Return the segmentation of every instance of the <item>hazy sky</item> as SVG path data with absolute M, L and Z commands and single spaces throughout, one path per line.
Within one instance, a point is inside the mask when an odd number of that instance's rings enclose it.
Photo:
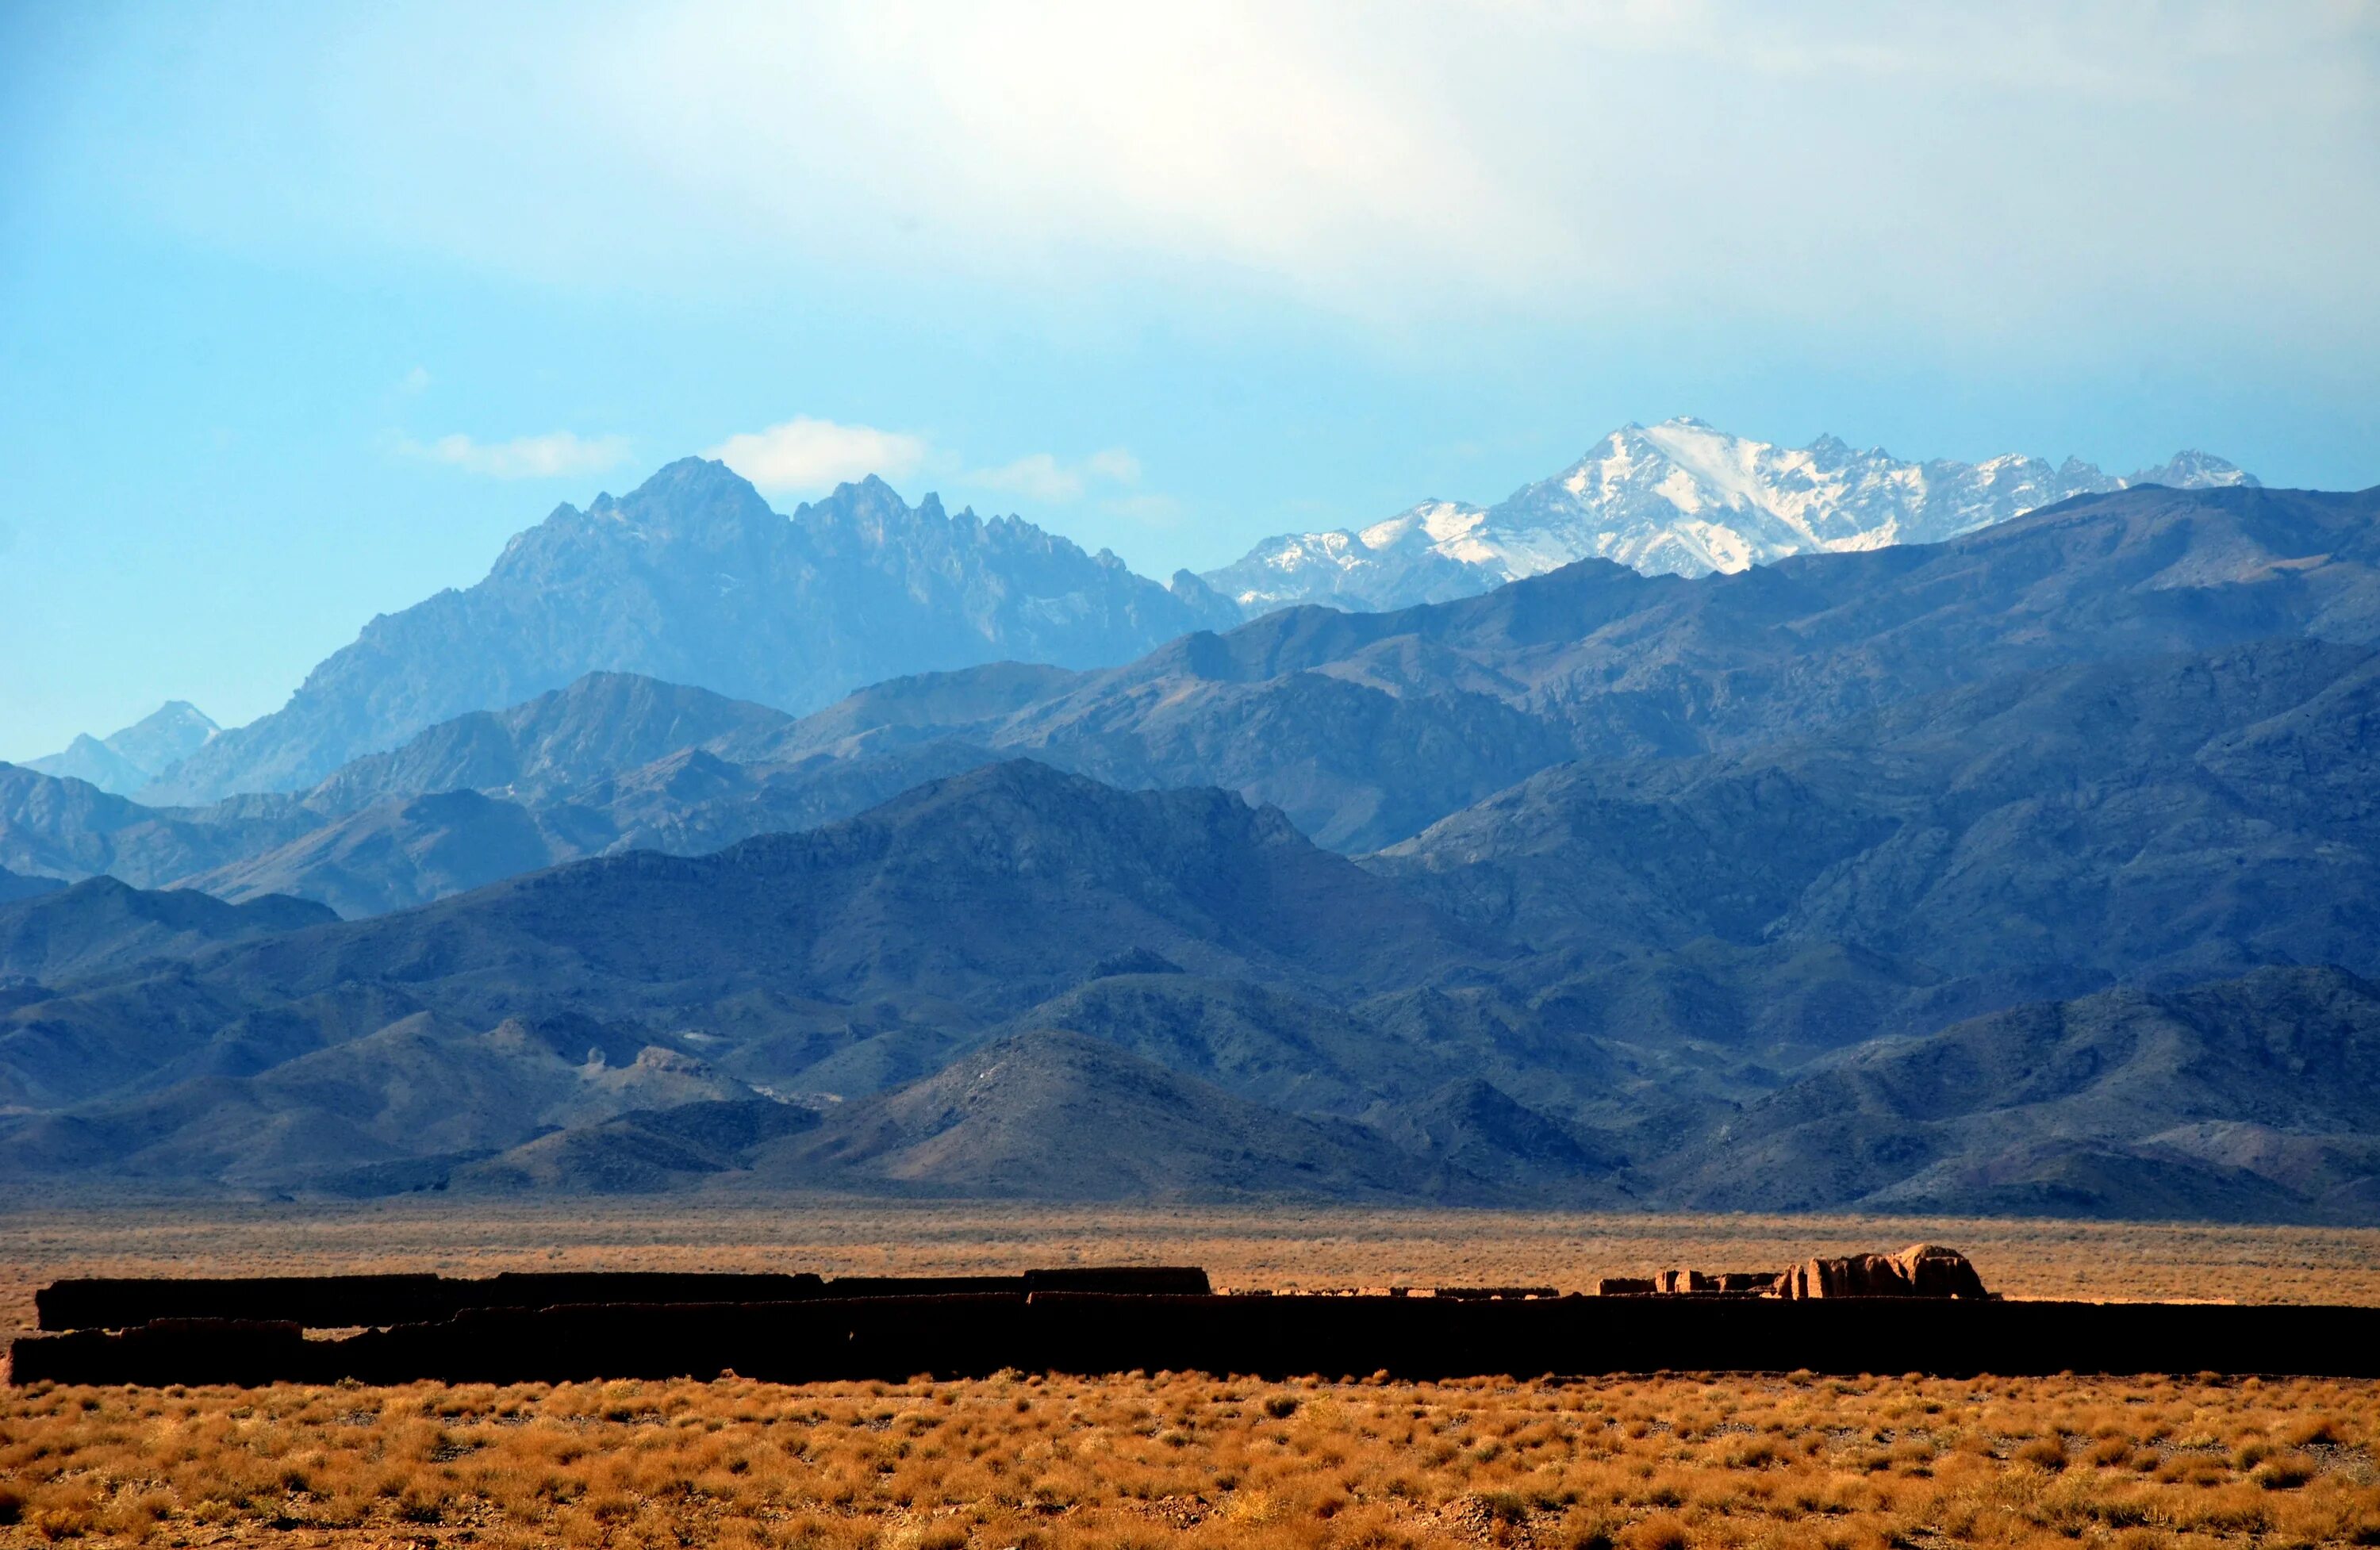
M 1223 563 L 1269 532 L 1369 522 L 1429 495 L 1488 502 L 1565 464 L 1614 425 L 1689 412 L 1742 433 L 1798 444 L 1825 430 L 1906 456 L 2075 454 L 2123 472 L 2192 445 L 2230 456 L 2271 482 L 2355 489 L 2380 481 L 2380 15 L 2368 4 L 1863 6 L 120 6 L 0 1 L 0 757 L 30 757 L 187 696 L 229 725 L 270 709 L 370 616 L 478 578 L 510 533 L 689 452 L 722 450 L 783 508 L 873 468 L 903 490 L 1025 515 L 1156 574 Z

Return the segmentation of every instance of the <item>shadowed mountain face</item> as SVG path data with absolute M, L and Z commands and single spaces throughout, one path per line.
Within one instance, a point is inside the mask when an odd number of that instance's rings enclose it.
M 468 790 L 530 800 L 561 798 L 584 786 L 692 748 L 732 749 L 757 742 L 790 724 L 793 718 L 760 706 L 633 674 L 598 672 L 504 711 L 476 711 L 430 728 L 391 752 L 370 755 L 346 765 L 304 795 L 305 805 L 327 816 L 343 816 L 388 800 Z
M 336 919 L 331 911 L 319 904 L 281 896 L 235 905 L 196 890 L 142 891 L 108 878 L 99 878 L 0 904 L 0 978 L 18 976 L 55 985 L 129 967 L 155 958 L 187 958 L 207 946 L 300 929 Z
M 136 792 L 154 779 L 153 772 L 143 769 L 112 750 L 103 739 L 82 733 L 63 751 L 26 761 L 25 768 L 43 775 L 83 781 L 107 793 L 127 795 Z
M 751 1165 L 753 1181 L 827 1184 L 899 1193 L 1090 1200 L 1209 1200 L 1296 1193 L 1362 1201 L 1465 1194 L 1468 1181 L 1431 1168 L 1360 1126 L 1290 1115 L 1243 1100 L 1095 1038 L 1047 1031 L 1014 1037 L 979 1048 L 930 1079 L 828 1114 L 820 1127 L 760 1149 Z
M 186 885 L 236 901 L 289 893 L 319 900 L 346 918 L 381 914 L 543 868 L 557 861 L 600 850 L 611 835 L 596 824 L 577 827 L 520 804 L 465 790 L 384 802 L 325 823 L 264 853 L 193 874 Z
M 1017 519 L 948 515 L 932 496 L 914 509 L 873 478 L 783 517 L 723 465 L 688 458 L 664 468 L 625 498 L 601 497 L 585 512 L 565 505 L 510 542 L 484 581 L 371 622 L 355 643 L 319 665 L 284 709 L 216 738 L 142 794 L 154 803 L 206 803 L 235 793 L 312 787 L 351 758 L 396 746 L 420 730 L 462 715 L 521 703 L 597 671 L 637 673 L 797 712 L 813 709 L 861 684 L 905 672 L 1014 658 L 1082 667 L 1126 660 L 1184 631 L 1237 618 L 1237 610 L 1192 581 L 1174 592 Z
M 2333 969 L 2265 969 L 2238 979 L 2161 996 L 2129 989 L 1998 1013 L 1916 1040 L 1855 1051 L 1755 1104 L 1676 1164 L 1675 1198 L 1684 1205 L 1722 1209 L 1823 1209 L 2159 1217 L 2211 1215 L 2301 1219 L 2328 1212 L 2364 1220 L 2380 1149 L 2380 994 L 2370 984 Z
M 44 775 L 23 766 L 0 763 L 0 864 L 17 872 L 75 878 L 104 873 L 142 888 L 171 884 L 298 837 L 320 824 L 321 818 L 277 799 L 231 803 L 205 810 L 152 808 L 107 793 L 82 780 Z
M 139 1101 L 144 1114 L 201 1073 L 261 1074 L 418 1012 L 468 1030 L 518 1019 L 569 1047 L 626 1060 L 647 1046 L 676 1050 L 737 1081 L 800 1091 L 866 1071 L 883 1085 L 939 1066 L 962 1046 L 1085 981 L 1163 962 L 1231 982 L 1263 981 L 1321 1001 L 1381 985 L 1406 985 L 1496 953 L 1345 859 L 1315 849 L 1278 815 L 1215 792 L 1121 793 L 1030 763 L 1012 763 L 923 786 L 858 818 L 800 834 L 769 836 L 692 860 L 640 853 L 570 865 L 382 919 L 319 926 L 48 994 L 19 996 L 0 1024 L 0 1081 L 54 1108 Z
M 425 962 L 467 1001 L 503 995 L 581 1000 L 601 990 L 629 1006 L 698 983 L 863 1000 L 892 993 L 960 1005 L 1026 1004 L 1113 956 L 1146 949 L 1189 967 L 1285 976 L 1299 982 L 1356 984 L 1423 975 L 1466 951 L 1436 913 L 1342 858 L 1316 849 L 1279 816 L 1211 791 L 1123 793 L 1021 760 L 923 786 L 856 819 L 806 833 L 763 836 L 696 859 L 632 853 L 521 878 L 416 911 L 229 957 L 212 972 L 302 995 L 346 976 L 395 975 L 419 987 Z
M 1366 862 L 1485 930 L 1594 961 L 1714 938 L 1733 943 L 1851 942 L 1949 979 L 2047 975 L 2036 990 L 2122 978 L 2203 977 L 2273 962 L 2328 962 L 2380 973 L 2380 654 L 2362 648 L 2280 639 L 2201 656 L 2145 659 L 2012 676 L 1921 700 L 1836 728 L 1823 741 L 1701 759 L 1571 765 L 1541 774 Z
M 566 1025 L 532 1026 L 510 1020 L 483 1032 L 427 1012 L 415 1012 L 347 1038 L 299 1051 L 260 1071 L 202 1070 L 172 1082 L 132 1087 L 66 1112 L 0 1120 L 0 1163 L 18 1177 L 102 1169 L 113 1176 L 171 1187 L 204 1180 L 237 1188 L 306 1186 L 341 1194 L 395 1193 L 462 1159 L 486 1156 L 537 1135 L 642 1109 L 755 1099 L 754 1092 L 681 1051 L 655 1047 L 608 1061 L 601 1046 L 573 1048 Z
M 279 892 L 321 900 L 348 917 L 371 915 L 431 901 L 565 861 L 639 849 L 698 855 L 755 835 L 795 831 L 848 817 L 925 781 L 999 760 L 987 751 L 944 743 L 845 758 L 818 757 L 780 765 L 735 765 L 698 748 L 685 750 L 557 799 L 520 801 L 466 790 L 390 800 L 328 821 L 260 853 L 176 880 L 237 901 Z
M 0 905 L 57 890 L 67 886 L 64 881 L 51 878 L 23 875 L 0 869 Z
M 427 1163 L 388 1163 L 354 1169 L 339 1178 L 342 1193 L 370 1194 L 431 1187 L 478 1194 L 540 1193 L 632 1194 L 662 1191 L 725 1175 L 748 1173 L 759 1146 L 815 1127 L 820 1117 L 812 1109 L 763 1097 L 698 1101 L 617 1114 L 600 1121 L 561 1129 L 485 1158 L 461 1155 Z

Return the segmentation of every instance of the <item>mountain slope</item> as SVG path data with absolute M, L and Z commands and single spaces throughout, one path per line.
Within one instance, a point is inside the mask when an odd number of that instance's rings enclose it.
M 905 1050 L 882 1069 L 933 1069 L 953 1046 L 1081 983 L 1154 955 L 1203 975 L 1334 994 L 1412 983 L 1494 954 L 1390 886 L 1309 843 L 1279 816 L 1213 790 L 1123 793 L 1022 760 L 972 771 L 916 789 L 856 818 L 800 834 L 761 836 L 698 859 L 637 853 L 570 864 L 398 914 L 301 931 L 204 955 L 173 973 L 128 975 L 0 1016 L 0 1072 L 25 1090 L 96 1098 L 203 1046 L 234 1022 L 328 999 L 369 995 L 480 1028 L 506 1019 L 595 1018 L 617 1038 L 698 1049 L 731 1074 L 777 1086 L 804 1086 L 804 1072 L 868 1049 Z
M 1788 449 L 1721 432 L 1689 417 L 1652 426 L 1625 425 L 1559 475 L 1524 487 L 1491 508 L 1433 500 L 1361 531 L 1295 534 L 1265 540 L 1231 566 L 1205 574 L 1207 583 L 1253 612 L 1303 601 L 1382 611 L 1473 595 L 1588 557 L 1606 558 L 1648 574 L 1733 572 L 1793 554 L 1864 550 L 1898 543 L 1938 541 L 2070 498 L 2149 483 L 2188 488 L 2254 486 L 2257 481 L 2224 460 L 2192 451 L 2122 479 L 2071 458 L 2058 466 L 2015 454 L 1972 465 L 1945 460 L 1912 464 L 1824 435 L 1805 449 Z
M 182 884 L 234 902 L 284 894 L 320 902 L 347 919 L 376 915 L 436 900 L 599 851 L 613 837 L 606 828 L 554 822 L 548 815 L 525 805 L 461 790 L 390 801 L 337 817 L 269 850 L 190 875 Z
M 857 999 L 888 992 L 1029 1005 L 1036 983 L 1062 984 L 1114 955 L 1145 949 L 1193 968 L 1267 972 L 1320 984 L 1425 974 L 1465 951 L 1432 911 L 1305 841 L 1278 815 L 1214 791 L 1119 793 L 1026 760 L 933 781 L 854 819 L 805 833 L 759 836 L 710 856 L 681 859 L 640 852 L 573 864 L 381 921 L 352 923 L 322 941 L 298 940 L 223 965 L 244 980 L 314 989 L 334 975 L 390 973 L 431 954 L 454 983 L 528 961 L 643 995 L 650 984 L 771 982 Z
M 79 782 L 0 765 L 0 861 L 70 878 L 102 872 L 142 887 L 196 888 L 235 901 L 281 894 L 318 900 L 350 916 L 385 913 L 566 860 L 635 848 L 699 854 L 759 833 L 798 830 L 850 817 L 921 782 L 996 761 L 997 755 L 951 741 L 905 745 L 877 739 L 784 758 L 771 750 L 793 720 L 778 711 L 631 674 L 589 674 L 568 687 L 500 712 L 477 712 L 428 729 L 397 750 L 356 760 L 302 795 L 238 796 L 205 808 L 152 809 Z
M 977 1050 L 932 1078 L 827 1114 L 817 1128 L 758 1149 L 751 1167 L 755 1182 L 824 1185 L 905 1193 L 1067 1200 L 1198 1201 L 1287 1195 L 1337 1199 L 1479 1198 L 1492 1193 L 1475 1180 L 1417 1161 L 1363 1127 L 1287 1115 L 1254 1105 L 1092 1038 L 1065 1032 L 1019 1034 Z
M 790 724 L 793 718 L 762 706 L 730 699 L 705 690 L 628 673 L 591 672 L 565 686 L 501 709 L 476 711 L 430 727 L 394 751 L 366 756 L 343 766 L 305 795 L 305 805 L 328 816 L 345 815 L 392 799 L 468 790 L 530 799 L 564 796 L 579 787 L 694 747 L 732 747 L 759 741 Z
M 2037 961 L 2114 973 L 2207 972 L 2283 956 L 2380 966 L 2380 817 L 2368 794 L 2380 781 L 2380 651 L 2303 640 L 2277 640 L 2203 655 L 2150 658 L 2010 676 L 1923 699 L 1832 728 L 1822 740 L 1702 759 L 1568 765 L 1530 779 L 1367 862 L 1461 916 L 1542 947 L 1680 947 L 1703 936 L 1746 943 L 1789 939 L 1850 941 L 1965 975 Z
M 10 903 L 53 892 L 67 886 L 63 880 L 45 877 L 23 875 L 0 868 L 0 904 Z
M 698 1101 L 662 1108 L 631 1110 L 595 1123 L 562 1129 L 484 1159 L 456 1159 L 452 1164 L 406 1171 L 420 1183 L 467 1193 L 645 1193 L 749 1169 L 756 1147 L 816 1126 L 820 1117 L 813 1109 L 764 1098 Z M 364 1193 L 375 1181 L 368 1176 L 349 1180 L 349 1187 Z
M 1184 975 L 1153 954 L 1104 966 L 1115 970 L 1033 1008 L 1015 1026 L 1080 1033 L 1254 1102 L 1294 1112 L 1359 1117 L 1376 1102 L 1408 1100 L 1453 1077 L 1461 1068 L 1453 1052 L 1396 1036 L 1396 1032 L 1342 1010 L 1268 986 Z
M 55 778 L 78 780 L 111 794 L 128 795 L 150 782 L 156 773 L 139 767 L 109 747 L 104 741 L 87 733 L 80 733 L 61 752 L 25 761 L 23 768 Z
M 97 878 L 0 905 L 0 978 L 16 975 L 52 984 L 122 969 L 159 957 L 187 958 L 204 946 L 300 929 L 336 918 L 320 904 L 275 896 L 237 905 L 194 890 L 143 891 L 109 878 Z
M 0 865 L 17 871 L 72 878 L 107 873 L 140 888 L 164 886 L 285 842 L 317 826 L 321 820 L 283 798 L 234 803 L 209 809 L 167 809 L 144 806 L 78 779 L 45 776 L 23 766 L 0 764 Z
M 2130 989 L 2011 1010 L 1914 1041 L 1888 1042 L 1855 1052 L 1752 1105 L 1682 1161 L 1673 1195 L 1683 1205 L 1718 1209 L 1862 1209 L 2049 1215 L 2318 1218 L 2334 1207 L 2366 1217 L 2372 1176 L 2380 1172 L 2380 990 L 2336 969 L 2278 968 L 2162 996 Z
M 757 1095 L 680 1051 L 651 1047 L 619 1065 L 560 1046 L 559 1032 L 509 1020 L 487 1031 L 419 1011 L 348 1039 L 325 1044 L 251 1074 L 206 1073 L 81 1106 L 67 1113 L 0 1119 L 0 1171 L 27 1175 L 106 1171 L 120 1179 L 250 1188 L 317 1187 L 349 1193 L 355 1171 L 375 1169 L 396 1180 L 465 1157 L 488 1156 L 556 1129 L 599 1123 L 618 1113 L 697 1102 L 750 1102 Z
M 583 512 L 566 505 L 511 541 L 483 581 L 370 622 L 355 643 L 319 664 L 285 708 L 215 739 L 142 795 L 154 803 L 204 803 L 238 791 L 285 791 L 314 785 L 350 758 L 395 746 L 424 728 L 461 715 L 520 703 L 597 671 L 633 672 L 799 713 L 865 684 L 903 673 L 1013 658 L 1083 666 L 1123 660 L 1184 631 L 1236 616 L 1236 611 L 1191 581 L 1173 591 L 1135 575 L 1111 553 L 1090 554 L 1019 519 L 950 515 L 931 495 L 915 509 L 873 478 L 782 517 L 723 465 L 688 458 L 666 466 L 625 498 L 601 497 Z

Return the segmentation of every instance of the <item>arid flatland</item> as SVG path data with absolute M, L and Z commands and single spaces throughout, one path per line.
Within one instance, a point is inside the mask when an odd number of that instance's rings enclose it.
M 977 1383 L 772 1387 L 744 1381 L 545 1386 L 128 1390 L 34 1387 L 0 1392 L 0 1543 L 820 1546 L 822 1550 L 1051 1550 L 1115 1545 L 1380 1547 L 1447 1544 L 1661 1550 L 1686 1545 L 1853 1547 L 2080 1544 L 2160 1550 L 2214 1544 L 2380 1544 L 2380 1385 L 2173 1376 L 1969 1381 L 1670 1375 L 1583 1381 L 1263 1383 L 1195 1374 L 1131 1374 L 1094 1381 L 1019 1374 Z M 1795 1254 L 1937 1238 L 1969 1249 L 1991 1283 L 2018 1295 L 2380 1301 L 2380 1234 L 2290 1229 L 1956 1221 L 1572 1217 L 1417 1212 L 1073 1211 L 783 1203 L 452 1210 L 419 1202 L 344 1209 L 128 1207 L 12 1217 L 6 1322 L 25 1327 L 33 1288 L 55 1276 L 553 1267 L 979 1271 L 1101 1259 L 1204 1263 L 1223 1285 L 1294 1287 L 1525 1281 L 1566 1286 L 1662 1261 L 1766 1265 Z

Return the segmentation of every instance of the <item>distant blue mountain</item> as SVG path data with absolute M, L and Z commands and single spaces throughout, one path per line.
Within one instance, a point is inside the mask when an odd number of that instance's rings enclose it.
M 320 664 L 283 709 L 215 739 L 140 795 L 148 804 L 201 804 L 235 793 L 307 788 L 357 757 L 395 747 L 423 729 L 460 715 L 516 705 L 595 672 L 636 672 L 802 714 L 862 685 L 900 674 L 1013 660 L 1086 667 L 1123 662 L 1190 630 L 1236 623 L 1239 610 L 1185 575 L 1172 590 L 1135 574 L 1110 551 L 1094 554 L 1018 518 L 948 513 L 932 494 L 915 508 L 874 477 L 783 516 L 723 464 L 689 458 L 667 466 L 625 499 L 601 495 L 584 512 L 566 504 L 510 541 L 484 580 L 369 623 L 357 641 Z
M 82 781 L 116 796 L 132 794 L 201 747 L 220 731 L 212 720 L 187 701 L 174 700 L 137 722 L 103 738 L 80 733 L 60 753 L 25 761 L 25 767 L 45 775 Z

